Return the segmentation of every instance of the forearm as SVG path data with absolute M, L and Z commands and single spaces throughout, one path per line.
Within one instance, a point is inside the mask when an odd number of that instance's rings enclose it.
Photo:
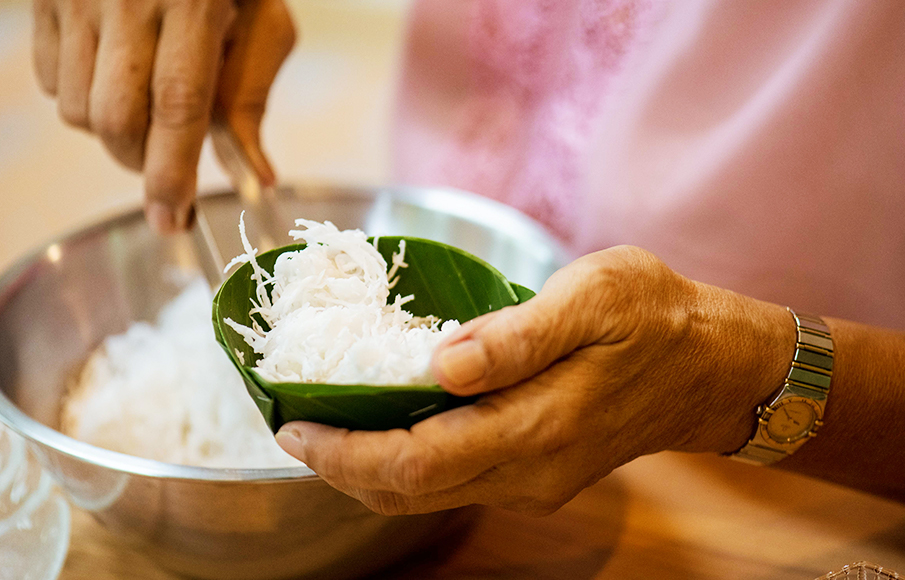
M 781 468 L 813 476 L 905 502 L 905 378 L 905 334 L 835 319 L 825 319 L 834 338 L 835 361 L 830 393 L 827 402 L 823 426 L 817 436 L 792 456 L 777 464 Z
M 776 468 L 787 469 L 905 502 L 905 334 L 836 319 L 824 318 L 833 336 L 835 356 L 833 375 L 822 426 L 815 437 L 790 456 L 775 464 Z M 731 453 L 741 448 L 752 435 L 757 424 L 756 408 L 777 392 L 789 370 L 794 351 L 796 323 L 785 307 L 760 301 L 704 284 L 697 284 L 693 314 L 695 331 L 687 333 L 695 343 L 697 367 L 706 369 L 693 389 L 683 389 L 691 397 L 706 393 L 699 407 L 706 410 L 687 443 L 679 446 L 679 450 Z

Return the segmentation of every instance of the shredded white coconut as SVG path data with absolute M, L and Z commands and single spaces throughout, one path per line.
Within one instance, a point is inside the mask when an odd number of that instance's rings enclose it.
M 430 355 L 442 338 L 460 326 L 456 320 L 441 321 L 434 317 L 416 318 L 401 307 L 414 298 L 397 296 L 390 304 L 388 298 L 400 269 L 408 267 L 404 261 L 405 245 L 402 240 L 388 273 L 386 261 L 360 230 L 339 231 L 332 223 L 298 219 L 295 224 L 306 229 L 289 231 L 291 236 L 306 243 L 304 250 L 282 253 L 276 260 L 272 275 L 262 269 L 256 260 L 257 250 L 252 247 L 246 236 L 243 215 L 239 227 L 245 253 L 230 263 L 250 262 L 257 287 L 250 312 L 263 318 L 269 330 L 254 322 L 250 328 L 225 317 L 224 322 L 239 334 L 261 357 L 254 368 L 262 377 L 272 382 L 311 382 L 331 384 L 360 384 L 383 385 L 428 384 L 437 382 L 430 371 Z
M 280 449 L 248 394 L 241 378 L 215 339 L 209 316 L 213 296 L 206 283 L 200 279 L 191 284 L 162 310 L 155 324 L 136 322 L 124 334 L 108 337 L 87 362 L 65 402 L 62 413 L 63 431 L 70 436 L 100 447 L 140 457 L 167 462 L 209 467 L 256 468 L 297 466 L 303 465 Z

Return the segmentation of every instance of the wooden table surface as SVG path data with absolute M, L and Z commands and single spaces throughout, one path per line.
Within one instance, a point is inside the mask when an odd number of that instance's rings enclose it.
M 864 560 L 905 572 L 905 506 L 781 471 L 738 464 L 720 457 L 666 454 L 639 459 L 586 490 L 552 516 L 535 518 L 488 508 L 468 531 L 443 547 L 414 556 L 390 570 L 371 577 L 378 580 L 499 579 L 589 580 L 594 579 L 685 579 L 810 580 L 848 564 Z M 87 513 L 75 513 L 71 549 L 60 580 L 173 580 L 177 579 L 100 527 Z

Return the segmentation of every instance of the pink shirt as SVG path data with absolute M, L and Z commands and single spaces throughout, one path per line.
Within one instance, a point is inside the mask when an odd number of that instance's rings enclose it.
M 506 202 L 541 220 L 578 253 L 624 243 L 645 247 L 688 277 L 803 310 L 905 330 L 905 56 L 905 3 L 898 0 L 760 0 L 657 2 L 633 0 L 418 0 L 413 9 L 405 72 L 401 81 L 395 137 L 395 168 L 399 182 L 460 187 Z

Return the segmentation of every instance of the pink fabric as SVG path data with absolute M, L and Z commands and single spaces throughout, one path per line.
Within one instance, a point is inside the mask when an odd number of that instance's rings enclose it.
M 413 24 L 399 104 L 400 115 L 395 147 L 398 175 L 410 183 L 453 185 L 506 202 L 539 219 L 565 239 L 573 230 L 577 199 L 594 130 L 607 89 L 622 68 L 628 52 L 650 26 L 648 22 L 653 12 L 647 1 L 619 0 L 420 0 L 413 9 Z
M 685 276 L 798 308 L 905 330 L 905 57 L 905 2 L 830 0 L 685 1 L 666 4 L 625 1 L 558 0 L 421 0 L 415 5 L 395 136 L 397 176 L 402 182 L 459 186 L 509 203 L 541 220 L 581 253 L 624 242 L 648 248 Z

